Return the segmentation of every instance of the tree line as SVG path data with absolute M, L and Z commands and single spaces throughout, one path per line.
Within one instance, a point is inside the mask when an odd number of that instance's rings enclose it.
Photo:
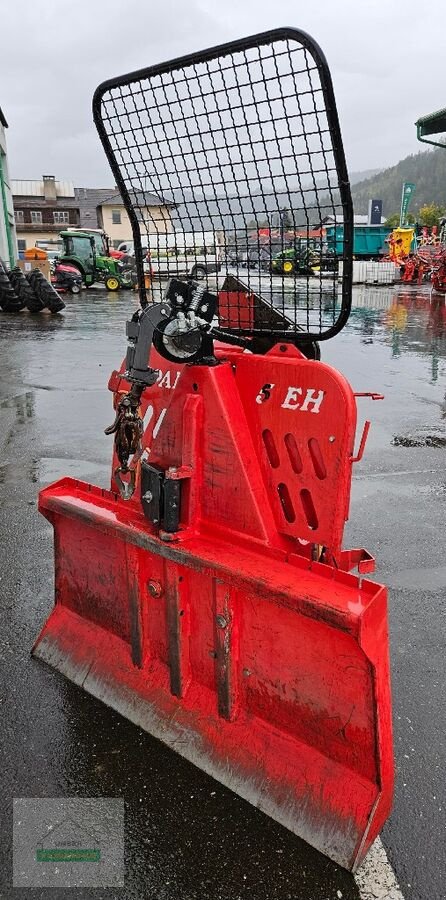
M 398 224 L 402 186 L 405 181 L 415 183 L 415 190 L 411 206 L 411 219 L 423 225 L 435 225 L 445 213 L 446 207 L 446 148 L 441 147 L 412 154 L 396 164 L 352 186 L 352 194 L 355 213 L 367 214 L 369 198 L 381 198 L 383 202 L 383 213 L 390 224 Z

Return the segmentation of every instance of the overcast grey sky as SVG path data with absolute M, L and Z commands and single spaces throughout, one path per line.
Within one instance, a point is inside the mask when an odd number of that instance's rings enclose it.
M 331 69 L 349 168 L 353 171 L 388 166 L 422 147 L 416 142 L 414 121 L 421 115 L 446 106 L 445 60 L 446 0 L 407 0 L 403 3 L 387 0 L 219 0 L 61 0 L 3 0 L 1 13 L 0 104 L 7 119 L 10 168 L 12 178 L 39 178 L 43 173 L 84 186 L 107 186 L 114 183 L 92 121 L 91 102 L 95 87 L 105 79 L 188 52 L 280 25 L 293 25 L 310 33 L 322 47 Z

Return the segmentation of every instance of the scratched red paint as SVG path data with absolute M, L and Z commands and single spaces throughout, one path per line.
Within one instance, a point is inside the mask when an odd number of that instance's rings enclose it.
M 221 348 L 217 367 L 184 367 L 178 379 L 176 366 L 156 361 L 176 386 L 147 389 L 142 406 L 154 409 L 144 437 L 152 463 L 193 467 L 181 508 L 181 529 L 175 542 L 166 543 L 143 515 L 137 492 L 129 503 L 110 492 L 67 478 L 41 491 L 39 509 L 54 525 L 56 540 L 56 606 L 36 643 L 35 652 L 115 708 L 162 739 L 347 868 L 357 867 L 391 810 L 393 779 L 386 589 L 347 572 L 341 566 L 357 561 L 359 553 L 341 553 L 342 532 L 348 510 L 357 407 L 349 384 L 329 366 L 305 360 L 290 346 L 259 357 Z M 277 486 L 286 483 L 295 514 L 293 523 L 287 519 Z M 301 501 L 303 489 L 310 493 L 318 524 L 311 529 Z M 322 544 L 326 549 L 324 559 L 339 566 L 310 561 L 316 546 L 319 557 Z M 274 439 L 278 457 L 266 446 L 262 435 L 267 428 Z M 121 375 L 113 375 L 110 386 L 115 391 L 126 390 Z M 167 412 L 154 438 L 153 424 L 165 408 Z M 147 583 L 158 585 L 155 597 Z

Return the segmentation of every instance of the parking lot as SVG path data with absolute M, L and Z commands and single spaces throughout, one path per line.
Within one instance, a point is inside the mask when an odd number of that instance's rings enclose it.
M 0 337 L 0 535 L 2 551 L 0 652 L 7 691 L 2 694 L 5 788 L 2 814 L 4 833 L 10 835 L 12 797 L 124 796 L 126 805 L 126 887 L 119 891 L 78 891 L 78 897 L 150 898 L 156 900 L 318 900 L 393 897 L 379 873 L 370 872 L 358 881 L 171 751 L 29 656 L 30 648 L 52 605 L 52 529 L 36 510 L 38 488 L 66 474 L 108 487 L 112 439 L 103 433 L 114 417 L 106 381 L 125 353 L 125 321 L 137 307 L 136 294 L 96 291 L 69 297 L 63 315 L 3 315 Z M 322 347 L 322 360 L 339 368 L 357 390 L 384 393 L 385 401 L 359 400 L 358 429 L 367 417 L 373 425 L 363 461 L 355 467 L 351 511 L 344 545 L 365 547 L 378 557 L 376 578 L 389 586 L 395 746 L 397 777 L 394 810 L 381 838 L 405 900 L 442 900 L 446 895 L 444 739 L 446 720 L 444 697 L 444 660 L 446 637 L 444 530 L 446 494 L 446 317 L 444 300 L 426 287 L 357 287 L 349 324 L 339 336 Z M 15 897 L 12 887 L 10 842 L 2 842 L 0 897 Z M 46 897 L 48 892 L 35 890 L 29 896 Z M 59 900 L 67 891 L 50 893 Z

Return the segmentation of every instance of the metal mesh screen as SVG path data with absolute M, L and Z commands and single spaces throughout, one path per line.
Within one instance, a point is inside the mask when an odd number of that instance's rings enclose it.
M 208 290 L 220 294 L 225 311 L 225 326 L 240 334 L 299 332 L 302 336 L 329 337 L 341 328 L 349 312 L 351 283 L 352 207 L 341 137 L 329 71 L 320 50 L 309 37 L 292 29 L 280 29 L 150 68 L 106 82 L 97 89 L 93 103 L 96 125 L 130 217 L 142 304 L 147 300 L 143 271 L 152 273 L 154 299 L 158 299 L 168 277 L 189 277 L 202 281 Z M 328 244 L 325 225 L 340 227 L 341 238 Z M 254 311 L 247 313 L 246 295 L 255 295 Z M 345 262 L 339 278 L 339 261 Z

